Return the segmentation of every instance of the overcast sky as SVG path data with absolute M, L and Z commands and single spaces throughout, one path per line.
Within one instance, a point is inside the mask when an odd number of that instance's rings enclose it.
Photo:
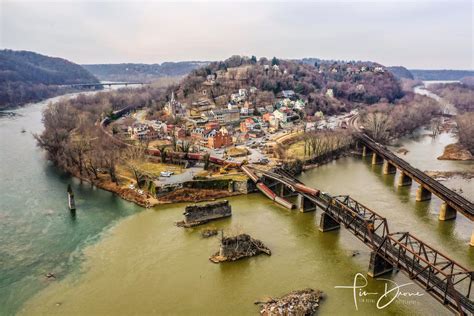
M 30 50 L 52 56 L 62 57 L 78 63 L 114 63 L 129 62 L 160 63 L 166 61 L 193 60 L 220 60 L 235 54 L 290 58 L 315 57 L 326 59 L 361 60 L 371 60 L 387 65 L 402 65 L 412 68 L 437 69 L 441 68 L 458 69 L 473 69 L 473 0 L 432 1 L 428 0 L 396 1 L 392 0 L 352 1 L 264 1 L 205 1 L 179 2 L 115 0 L 104 1 L 84 0 L 40 1 L 0 0 L 0 47 L 19 50 Z

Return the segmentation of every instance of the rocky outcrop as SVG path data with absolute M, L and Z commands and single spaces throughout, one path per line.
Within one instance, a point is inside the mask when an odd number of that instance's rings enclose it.
M 217 263 L 227 261 L 234 261 L 242 258 L 254 256 L 264 253 L 271 256 L 271 251 L 259 240 L 253 238 L 247 234 L 240 234 L 240 235 L 228 237 L 222 237 L 221 241 L 220 250 L 209 258 L 212 262 Z
M 205 230 L 201 231 L 201 236 L 204 238 L 208 238 L 214 236 L 218 234 L 218 230 L 216 229 L 203 229 Z
M 468 150 L 458 143 L 454 144 L 451 144 L 446 146 L 442 155 L 437 158 L 437 159 L 442 160 L 460 160 L 464 161 L 469 160 L 474 160 L 474 156 Z
M 228 217 L 232 215 L 231 208 L 231 207 L 228 201 L 226 200 L 200 205 L 187 205 L 183 214 L 185 217 L 184 221 L 177 222 L 177 225 L 181 227 L 190 227 L 206 223 L 212 220 Z
M 321 291 L 308 288 L 303 290 L 294 291 L 280 298 L 271 299 L 264 302 L 258 302 L 255 304 L 262 304 L 260 314 L 266 316 L 288 316 L 311 315 L 315 314 L 323 295 Z

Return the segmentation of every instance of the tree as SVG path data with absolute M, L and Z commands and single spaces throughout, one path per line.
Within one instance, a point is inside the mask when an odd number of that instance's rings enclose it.
M 206 170 L 210 169 L 209 168 L 210 162 L 210 155 L 211 154 L 207 153 L 203 155 L 203 159 L 204 165 L 203 169 Z
M 257 60 L 256 56 L 252 55 L 251 59 L 251 63 L 254 64 L 258 63 L 257 62 Z
M 458 126 L 459 142 L 464 146 L 474 155 L 474 112 L 467 112 L 467 113 L 460 115 L 456 118 L 457 126 Z
M 278 59 L 275 57 L 273 57 L 272 60 L 272 66 L 277 65 L 281 64 L 280 63 L 279 59 Z

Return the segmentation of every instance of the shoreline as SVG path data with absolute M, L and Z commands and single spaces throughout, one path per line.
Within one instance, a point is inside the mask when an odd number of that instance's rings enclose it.
M 85 181 L 98 188 L 112 193 L 122 199 L 144 208 L 150 208 L 159 205 L 168 205 L 181 203 L 214 201 L 223 198 L 242 195 L 245 193 L 239 192 L 230 192 L 226 190 L 198 189 L 178 189 L 165 195 L 160 198 L 156 198 L 144 191 L 144 194 L 140 194 L 134 190 L 126 187 L 122 187 L 110 181 L 105 181 L 101 179 L 95 181 L 70 173 L 71 176 L 80 180 L 81 181 Z M 172 201 L 165 199 L 168 194 L 176 194 Z M 201 192 L 201 197 L 196 193 Z

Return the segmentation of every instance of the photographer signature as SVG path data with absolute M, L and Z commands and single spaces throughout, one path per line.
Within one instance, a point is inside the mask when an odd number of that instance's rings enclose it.
M 353 285 L 345 286 L 335 286 L 335 288 L 352 289 L 353 291 L 354 303 L 357 311 L 358 310 L 357 297 L 361 297 L 374 296 L 380 295 L 376 303 L 377 309 L 382 309 L 388 306 L 393 302 L 400 296 L 405 297 L 419 297 L 425 294 L 418 292 L 404 292 L 399 289 L 414 283 L 408 283 L 400 285 L 391 280 L 379 278 L 377 280 L 385 281 L 384 293 L 372 292 L 368 292 L 363 289 L 369 284 L 366 278 L 362 273 L 357 273 L 354 277 Z M 362 281 L 363 279 L 363 284 L 358 284 Z M 389 300 L 386 302 L 384 301 Z

